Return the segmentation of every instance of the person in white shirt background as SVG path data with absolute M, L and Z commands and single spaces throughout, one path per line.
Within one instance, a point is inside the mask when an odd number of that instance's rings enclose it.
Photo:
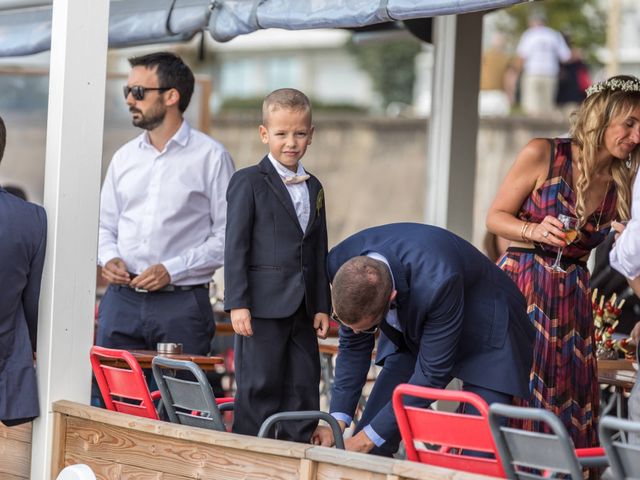
M 529 28 L 522 34 L 516 50 L 522 70 L 521 81 L 521 102 L 524 112 L 531 115 L 549 114 L 555 110 L 555 101 L 560 63 L 567 62 L 571 57 L 571 51 L 561 33 L 545 25 L 546 19 L 542 12 L 534 12 L 529 19 Z
M 617 232 L 616 236 L 616 240 L 610 252 L 610 265 L 622 274 L 629 279 L 629 283 L 636 295 L 640 295 L 640 182 L 637 175 L 634 184 L 632 198 L 632 207 L 631 218 L 626 225 L 620 222 L 614 221 L 611 226 Z M 640 340 L 640 321 L 633 328 L 630 335 L 637 344 Z
M 158 342 L 182 342 L 184 353 L 207 354 L 216 329 L 208 295 L 208 285 L 216 269 L 223 265 L 226 216 L 226 188 L 235 168 L 232 158 L 223 145 L 191 127 L 183 117 L 194 89 L 194 75 L 177 55 L 165 51 L 128 59 L 132 68 L 124 92 L 134 125 L 146 131 L 119 149 L 112 159 L 103 185 L 101 197 L 98 258 L 104 279 L 110 284 L 99 306 L 96 344 L 110 348 L 155 349 Z

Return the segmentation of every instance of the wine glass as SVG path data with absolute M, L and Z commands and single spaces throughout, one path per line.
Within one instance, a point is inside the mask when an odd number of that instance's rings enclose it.
M 578 235 L 577 226 L 578 221 L 577 218 L 568 216 L 569 215 L 560 214 L 557 218 L 562 222 L 563 226 L 563 231 L 566 236 L 565 240 L 568 245 L 575 241 Z M 561 267 L 560 262 L 561 257 L 564 247 L 559 247 L 557 255 L 553 265 L 549 268 L 552 270 L 557 272 L 566 273 L 566 271 Z

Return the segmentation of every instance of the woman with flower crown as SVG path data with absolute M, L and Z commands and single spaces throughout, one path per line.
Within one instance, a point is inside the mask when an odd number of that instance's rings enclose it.
M 613 219 L 626 220 L 630 217 L 631 186 L 640 158 L 640 80 L 630 76 L 616 76 L 587 89 L 587 97 L 574 115 L 570 138 L 533 139 L 522 149 L 500 188 L 487 216 L 487 228 L 495 234 L 511 240 L 509 249 L 498 261 L 498 265 L 516 282 L 527 300 L 529 317 L 538 330 L 530 379 L 531 396 L 520 403 L 550 410 L 561 418 L 577 448 L 594 446 L 598 443 L 596 426 L 599 402 L 593 321 L 588 271 L 585 262 L 591 250 L 604 240 Z M 578 235 L 575 239 L 559 219 L 560 214 L 576 219 Z M 551 268 L 560 247 L 562 251 L 559 268 Z M 524 427 L 538 432 L 541 427 L 528 421 Z

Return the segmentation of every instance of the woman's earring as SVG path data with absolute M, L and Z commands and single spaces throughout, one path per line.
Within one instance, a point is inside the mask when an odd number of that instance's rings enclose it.
M 625 163 L 628 169 L 632 168 L 631 167 L 631 162 L 632 164 L 631 158 L 631 154 L 629 154 L 628 158 Z

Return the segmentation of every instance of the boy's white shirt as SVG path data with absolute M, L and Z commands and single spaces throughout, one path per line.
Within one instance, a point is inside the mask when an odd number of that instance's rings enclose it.
M 299 223 L 303 232 L 305 232 L 307 227 L 310 215 L 310 203 L 308 186 L 306 182 L 292 184 L 285 184 L 294 206 Z M 307 175 L 300 161 L 298 163 L 296 174 L 281 164 L 269 152 L 268 157 L 280 177 L 289 177 Z

